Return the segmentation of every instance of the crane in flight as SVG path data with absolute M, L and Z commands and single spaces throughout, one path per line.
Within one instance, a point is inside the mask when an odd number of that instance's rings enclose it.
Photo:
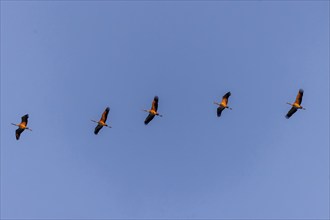
M 288 102 L 286 103 L 288 104 L 292 106 L 292 107 L 286 115 L 287 120 L 288 119 L 299 109 L 305 110 L 305 108 L 301 106 L 302 99 L 304 91 L 303 89 L 300 89 L 296 97 L 296 99 L 294 103 L 293 104 Z
M 111 128 L 111 126 L 107 125 L 106 122 L 108 114 L 110 110 L 110 109 L 108 106 L 103 113 L 101 119 L 99 121 L 91 120 L 93 122 L 99 124 L 95 127 L 94 134 L 97 135 L 98 133 L 102 128 L 102 127 L 106 126 L 105 127 Z
M 16 124 L 12 123 L 11 124 L 15 126 L 18 126 L 18 129 L 16 129 L 16 139 L 19 140 L 21 134 L 24 130 L 28 130 L 32 131 L 33 130 L 27 127 L 29 115 L 27 114 L 21 117 L 21 122 L 20 124 Z
M 227 92 L 222 98 L 222 99 L 221 103 L 214 102 L 214 104 L 218 105 L 217 112 L 217 116 L 220 117 L 223 110 L 227 108 L 231 110 L 233 109 L 231 108 L 227 105 L 228 103 L 228 99 L 231 94 L 231 92 Z
M 158 100 L 159 100 L 158 96 L 155 96 L 153 102 L 152 101 L 152 106 L 150 110 L 144 110 L 142 111 L 149 112 L 149 114 L 146 118 L 144 122 L 145 125 L 147 125 L 156 115 L 160 117 L 162 117 L 162 115 L 157 112 L 158 108 Z

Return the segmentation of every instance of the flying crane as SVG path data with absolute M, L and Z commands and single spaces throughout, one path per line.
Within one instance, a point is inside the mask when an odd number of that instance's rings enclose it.
M 90 121 L 94 122 L 98 124 L 95 128 L 94 133 L 96 136 L 98 133 L 102 128 L 102 127 L 106 126 L 105 127 L 111 128 L 111 126 L 107 125 L 106 122 L 108 114 L 110 110 L 110 109 L 108 106 L 103 113 L 101 119 L 98 121 L 92 120 Z
M 227 108 L 231 110 L 233 109 L 231 108 L 227 105 L 228 103 L 228 99 L 231 94 L 231 92 L 227 92 L 222 98 L 222 99 L 221 103 L 214 102 L 214 104 L 218 105 L 219 107 L 217 109 L 217 116 L 220 117 L 223 110 Z
M 300 89 L 297 95 L 295 102 L 293 104 L 288 102 L 286 103 L 288 104 L 292 106 L 292 107 L 286 115 L 287 120 L 288 119 L 299 109 L 305 110 L 305 108 L 301 106 L 302 99 L 304 91 L 303 89 Z
M 33 130 L 27 127 L 29 115 L 27 114 L 21 117 L 21 122 L 20 124 L 16 124 L 12 123 L 11 124 L 15 126 L 18 126 L 18 128 L 15 133 L 16 133 L 16 139 L 19 140 L 21 134 L 24 130 L 28 130 L 32 131 Z
M 153 102 L 152 101 L 152 106 L 150 110 L 144 110 L 142 111 L 149 112 L 149 114 L 146 118 L 144 122 L 145 125 L 147 125 L 156 115 L 160 117 L 162 117 L 162 115 L 157 112 L 158 106 L 158 100 L 159 100 L 158 96 L 155 96 Z

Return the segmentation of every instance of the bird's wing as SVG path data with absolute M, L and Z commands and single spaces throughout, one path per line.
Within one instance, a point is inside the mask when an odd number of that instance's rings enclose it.
M 144 122 L 146 126 L 155 116 L 154 114 L 149 114 L 146 118 Z
M 101 118 L 100 121 L 103 121 L 105 123 L 107 119 L 108 114 L 110 110 L 110 109 L 108 106 L 103 113 Z
M 289 110 L 289 111 L 286 116 L 287 119 L 291 117 L 297 110 L 297 108 L 293 107 Z
M 152 104 L 152 105 L 151 109 L 155 111 L 156 113 L 158 109 L 158 97 L 156 96 L 153 101 Z
M 301 104 L 304 91 L 301 89 L 300 89 L 297 95 L 295 102 L 296 103 L 300 105 Z
M 97 135 L 100 130 L 101 130 L 103 126 L 102 125 L 98 125 L 95 127 L 94 134 Z
M 21 125 L 25 125 L 26 126 L 28 122 L 28 117 L 29 117 L 27 113 L 26 115 L 22 116 L 21 121 Z
M 222 103 L 226 105 L 227 105 L 229 97 L 231 94 L 231 92 L 227 92 L 223 97 L 222 99 Z
M 222 112 L 225 108 L 223 106 L 219 106 L 217 109 L 217 116 L 220 117 Z
M 16 130 L 16 139 L 19 140 L 21 133 L 25 130 L 20 128 L 19 128 L 17 129 Z

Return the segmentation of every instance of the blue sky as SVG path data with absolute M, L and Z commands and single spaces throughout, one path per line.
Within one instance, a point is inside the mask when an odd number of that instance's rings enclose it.
M 41 218 L 225 218 L 297 218 L 329 218 L 329 1 L 161 1 L 157 2 L 145 1 L 1 1 L 1 218 Z M 159 95 L 159 111 L 165 117 L 155 119 L 146 127 L 143 122 L 147 114 L 140 109 L 149 108 L 154 95 Z M 302 104 L 307 110 L 299 111 L 288 120 L 284 116 L 290 108 L 285 102 L 293 102 L 300 87 L 306 90 Z M 111 108 L 108 119 L 112 129 L 102 129 L 97 137 L 93 133 L 95 125 L 90 119 L 98 120 L 107 105 Z M 21 115 L 30 114 L 29 126 L 34 130 L 24 132 L 18 142 L 15 138 L 15 127 L 9 123 L 19 123 Z M 211 103 L 219 100 L 228 90 L 232 93 L 228 103 L 234 110 L 225 110 L 220 118 L 216 118 L 216 106 Z

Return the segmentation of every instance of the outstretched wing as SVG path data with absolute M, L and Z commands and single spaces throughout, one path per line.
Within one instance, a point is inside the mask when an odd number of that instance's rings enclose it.
M 288 120 L 297 110 L 297 108 L 293 107 L 292 107 L 287 114 L 286 117 Z
M 154 114 L 149 114 L 146 118 L 144 122 L 146 126 L 155 116 Z
M 17 129 L 16 130 L 16 139 L 19 140 L 21 133 L 25 130 L 20 128 L 19 128 Z
M 27 114 L 23 116 L 22 115 L 21 121 L 21 125 L 22 125 L 26 126 L 28 122 L 29 115 Z
M 229 97 L 231 94 L 231 92 L 228 92 L 223 96 L 222 101 L 221 103 L 227 105 Z
M 97 135 L 100 130 L 101 130 L 103 126 L 102 125 L 98 125 L 95 127 L 94 134 Z
M 153 102 L 152 101 L 152 105 L 151 109 L 155 111 L 156 113 L 158 109 L 158 100 L 159 100 L 158 96 L 155 96 Z
M 103 113 L 101 118 L 100 121 L 103 121 L 105 123 L 107 119 L 108 114 L 110 110 L 110 109 L 108 106 Z
M 301 104 L 304 91 L 301 89 L 300 89 L 297 95 L 295 102 L 296 103 L 300 105 Z
M 220 117 L 222 112 L 225 108 L 226 107 L 220 106 L 217 108 L 217 116 Z

